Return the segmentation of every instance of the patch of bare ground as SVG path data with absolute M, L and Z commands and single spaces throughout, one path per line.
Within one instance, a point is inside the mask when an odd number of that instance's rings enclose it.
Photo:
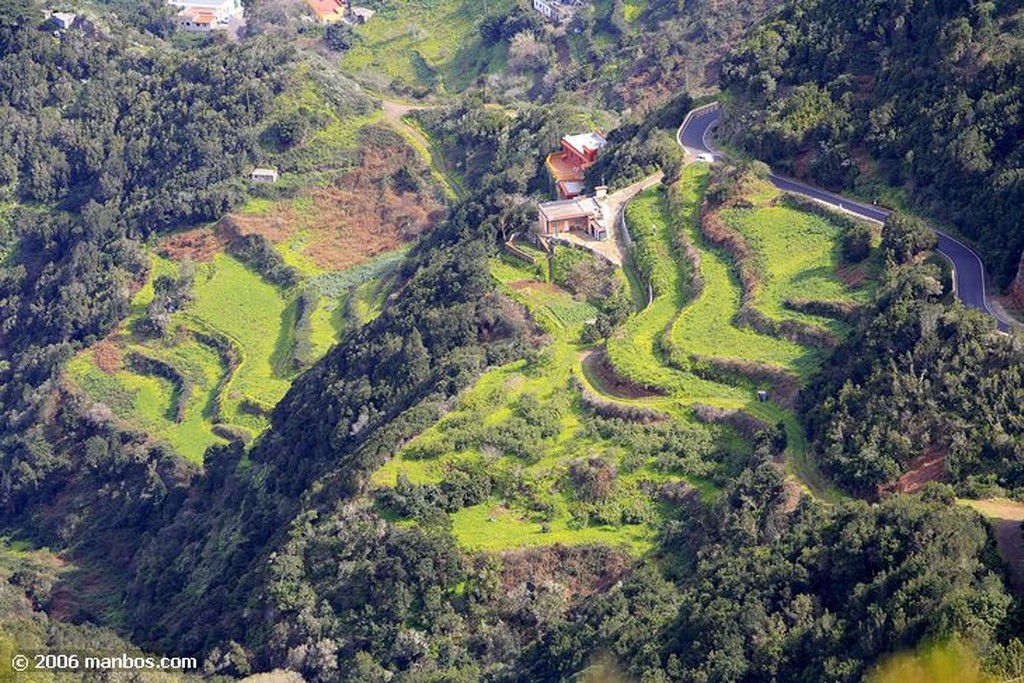
M 106 374 L 113 374 L 120 370 L 122 366 L 122 358 L 120 349 L 111 339 L 104 339 L 96 344 L 92 349 L 92 353 L 97 367 Z
M 582 363 L 586 376 L 600 393 L 616 398 L 633 399 L 650 397 L 663 395 L 641 386 L 619 375 L 609 362 L 604 349 L 585 351 Z
M 839 280 L 848 288 L 857 288 L 861 286 L 869 276 L 869 265 L 866 261 L 856 264 L 845 264 L 837 266 L 836 270 L 836 274 Z
M 784 482 L 783 486 L 784 490 L 785 500 L 782 506 L 783 513 L 791 513 L 795 511 L 799 505 L 805 490 L 798 481 L 788 477 Z
M 172 234 L 162 240 L 157 250 L 160 255 L 177 261 L 190 260 L 197 262 L 208 262 L 218 253 L 224 250 L 229 239 L 219 225 L 214 227 L 202 227 Z
M 940 446 L 935 446 L 909 462 L 906 471 L 892 483 L 882 487 L 878 493 L 914 493 L 922 489 L 927 483 L 945 480 L 947 475 L 945 468 L 945 459 L 949 451 L 948 447 Z
M 339 175 L 330 186 L 309 189 L 300 196 L 309 202 L 275 202 L 267 212 L 256 214 L 231 213 L 214 227 L 199 228 L 171 236 L 161 244 L 160 251 L 172 259 L 188 258 L 198 261 L 208 260 L 236 237 L 258 234 L 275 243 L 285 242 L 301 233 L 309 235 L 301 253 L 325 270 L 341 270 L 355 266 L 394 249 L 428 231 L 442 219 L 446 207 L 437 189 L 431 182 L 414 150 L 403 144 L 362 146 L 358 167 Z
M 632 563 L 627 552 L 602 546 L 569 547 L 557 545 L 504 552 L 500 554 L 502 594 L 513 601 L 515 595 L 533 587 L 554 584 L 568 599 L 606 592 L 627 574 Z M 482 556 L 477 563 L 487 562 Z

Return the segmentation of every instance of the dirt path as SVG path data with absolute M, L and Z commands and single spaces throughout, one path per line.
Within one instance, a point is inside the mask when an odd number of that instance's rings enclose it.
M 661 397 L 661 395 L 638 385 L 618 375 L 608 362 L 604 349 L 589 349 L 581 354 L 581 368 L 584 378 L 598 394 L 613 399 L 629 401 L 642 398 Z
M 431 142 L 418 127 L 412 125 L 405 120 L 406 115 L 413 111 L 435 109 L 436 105 L 421 105 L 404 103 L 392 100 L 381 99 L 385 121 L 398 131 L 402 135 L 430 166 L 432 175 L 442 187 L 449 198 L 454 199 L 462 197 L 464 193 L 460 184 L 452 177 L 448 173 L 439 152 Z
M 1024 596 L 1024 538 L 1022 538 L 1021 523 L 1024 519 L 1024 504 L 1004 499 L 996 499 L 976 500 L 960 499 L 959 502 L 974 509 L 987 518 L 992 525 L 1000 555 L 1009 566 L 1011 585 L 1018 596 Z

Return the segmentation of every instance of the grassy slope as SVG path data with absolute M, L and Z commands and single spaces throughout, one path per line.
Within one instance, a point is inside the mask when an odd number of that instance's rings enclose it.
M 755 251 L 759 253 L 768 275 L 767 282 L 756 298 L 755 305 L 768 316 L 777 319 L 792 319 L 841 331 L 841 326 L 829 319 L 797 312 L 785 308 L 784 304 L 787 299 L 808 299 L 828 301 L 866 301 L 870 293 L 868 287 L 851 293 L 835 276 L 839 255 L 839 228 L 823 217 L 780 206 L 760 206 L 750 209 L 725 211 L 723 217 L 733 227 L 743 233 Z
M 637 255 L 633 261 L 649 264 L 644 275 L 651 277 L 656 294 L 650 305 L 627 321 L 626 325 L 607 341 L 608 357 L 621 375 L 643 386 L 664 391 L 673 396 L 684 397 L 689 401 L 713 402 L 724 407 L 738 408 L 743 406 L 748 397 L 746 392 L 666 367 L 660 359 L 661 337 L 687 299 L 684 281 L 688 268 L 672 255 L 673 233 L 672 222 L 662 186 L 657 186 L 646 191 L 631 203 L 627 211 L 627 223 L 634 238 Z M 682 184 L 693 184 L 694 192 L 702 194 L 707 179 L 688 170 Z
M 671 344 L 685 353 L 713 357 L 740 358 L 790 368 L 809 368 L 812 352 L 794 343 L 761 334 L 751 329 L 738 327 L 731 323 L 741 304 L 742 288 L 730 258 L 720 250 L 709 248 L 700 233 L 698 213 L 694 210 L 680 222 L 685 233 L 700 255 L 700 274 L 704 281 L 704 290 L 699 298 L 683 310 L 672 325 L 670 333 Z M 686 173 L 706 180 L 708 170 L 699 166 L 690 166 Z M 766 255 L 768 263 L 775 264 L 778 253 Z M 760 217 L 752 214 L 747 222 L 757 225 Z M 803 245 L 798 241 L 792 241 L 789 246 L 797 244 Z M 693 196 L 687 203 L 692 204 Z
M 265 428 L 265 422 L 250 415 L 241 414 L 237 406 L 244 398 L 256 401 L 269 410 L 289 388 L 289 373 L 282 372 L 294 329 L 295 307 L 277 287 L 266 282 L 234 258 L 220 253 L 212 262 L 198 269 L 195 288 L 196 300 L 188 313 L 238 342 L 244 352 L 244 360 L 235 373 L 227 397 L 231 420 L 257 430 Z
M 787 469 L 819 496 L 830 499 L 836 495 L 809 458 L 801 428 L 793 415 L 774 403 L 758 403 L 754 397 L 754 385 L 739 375 L 729 385 L 705 380 L 665 365 L 661 354 L 667 346 L 685 357 L 690 354 L 771 363 L 805 376 L 821 360 L 817 351 L 752 331 L 735 327 L 731 322 L 741 303 L 741 288 L 728 256 L 708 247 L 699 231 L 698 210 L 710 174 L 707 165 L 688 165 L 676 187 L 676 198 L 670 208 L 661 189 L 655 188 L 639 198 L 639 205 L 627 212 L 627 222 L 636 241 L 637 259 L 652 276 L 658 294 L 648 308 L 634 316 L 607 343 L 608 357 L 621 376 L 666 393 L 668 397 L 644 401 L 661 409 L 671 400 L 687 406 L 695 402 L 742 409 L 767 422 L 784 422 L 789 440 Z M 770 277 L 757 303 L 765 302 L 768 315 L 798 316 L 781 307 L 786 297 L 795 296 L 835 300 L 865 296 L 846 292 L 835 277 L 835 247 L 839 230 L 822 218 L 786 209 L 765 208 L 772 195 L 758 195 L 756 208 L 731 216 L 749 238 Z M 697 248 L 704 288 L 699 298 L 690 302 L 688 289 L 689 263 L 675 250 L 676 230 L 683 230 Z
M 342 67 L 356 75 L 376 80 L 384 87 L 394 84 L 402 86 L 457 91 L 465 87 L 472 77 L 502 63 L 504 55 L 500 48 L 484 48 L 479 41 L 477 27 L 484 14 L 509 10 L 513 0 L 395 0 L 389 7 L 377 13 L 369 23 L 356 30 L 360 40 L 341 58 Z
M 486 461 L 489 472 L 502 472 L 535 490 L 538 499 L 555 511 L 545 524 L 543 517 L 512 502 L 493 500 L 460 510 L 452 515 L 454 533 L 462 545 L 470 549 L 497 551 L 534 545 L 604 543 L 628 548 L 635 555 L 651 549 L 656 532 L 656 523 L 591 523 L 581 527 L 571 524 L 573 502 L 564 490 L 555 490 L 572 459 L 599 454 L 617 464 L 628 454 L 621 448 L 582 431 L 583 414 L 569 379 L 584 375 L 580 360 L 583 349 L 577 342 L 583 322 L 594 317 L 594 309 L 544 280 L 541 269 L 505 259 L 494 258 L 490 269 L 505 293 L 525 304 L 536 321 L 548 332 L 550 341 L 534 361 L 519 361 L 489 371 L 459 397 L 458 405 L 440 421 L 415 439 L 371 477 L 376 487 L 392 487 L 402 477 L 415 484 L 440 483 L 455 463 Z M 546 410 L 560 410 L 560 433 L 544 441 L 539 461 L 528 465 L 511 456 L 482 453 L 475 449 L 445 450 L 440 456 L 421 459 L 414 457 L 417 451 L 434 444 L 450 444 L 473 425 L 498 426 L 512 415 L 518 400 L 525 395 L 535 395 Z M 604 504 L 609 510 L 638 509 L 651 521 L 658 519 L 658 505 L 641 490 L 642 483 L 684 478 L 706 495 L 715 495 L 715 486 L 699 479 L 661 472 L 648 463 L 633 470 L 620 466 L 614 498 Z M 679 420 L 692 420 L 690 412 L 666 403 L 663 407 Z M 721 435 L 736 447 L 743 448 L 725 429 Z

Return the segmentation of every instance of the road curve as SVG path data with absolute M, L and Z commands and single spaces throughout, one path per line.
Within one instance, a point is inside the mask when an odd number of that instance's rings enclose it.
M 967 306 L 984 312 L 995 318 L 998 328 L 1006 333 L 1010 328 L 1009 322 L 998 315 L 988 303 L 984 266 L 978 254 L 963 243 L 948 234 L 932 228 L 938 237 L 937 249 L 953 264 L 955 296 Z M 781 190 L 809 198 L 871 221 L 883 223 L 890 214 L 890 210 L 865 203 L 772 173 L 769 177 L 770 182 Z M 677 133 L 677 141 L 687 154 L 694 158 L 720 160 L 723 156 L 713 149 L 708 139 L 710 132 L 719 121 L 720 108 L 710 105 L 703 108 L 699 108 L 687 115 Z

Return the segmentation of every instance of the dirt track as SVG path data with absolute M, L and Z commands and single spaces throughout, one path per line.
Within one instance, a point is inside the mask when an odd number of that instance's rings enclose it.
M 1021 523 L 1024 519 L 1024 504 L 1004 499 L 971 500 L 961 499 L 960 503 L 971 507 L 989 519 L 992 525 L 1000 555 L 1009 564 L 1011 585 L 1018 596 L 1024 596 L 1024 538 L 1022 538 Z

